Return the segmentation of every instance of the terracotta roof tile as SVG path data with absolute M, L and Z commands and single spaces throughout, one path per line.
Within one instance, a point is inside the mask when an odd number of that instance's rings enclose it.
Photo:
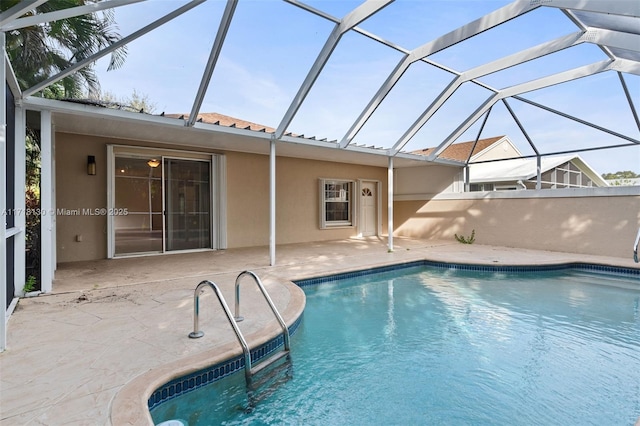
M 464 162 L 471 156 L 469 155 L 474 144 L 474 141 L 469 141 L 467 142 L 455 143 L 446 148 L 439 156 L 441 158 Z M 497 136 L 478 140 L 472 155 L 475 155 L 492 145 L 505 136 Z M 433 152 L 436 148 L 427 148 L 420 150 L 412 151 L 413 154 L 423 155 L 427 156 Z
M 240 119 L 217 113 L 200 113 L 197 117 L 198 122 L 200 120 L 204 123 L 222 125 L 220 126 L 232 127 L 257 131 L 263 131 L 269 133 L 275 132 L 275 129 L 270 127 Z M 165 117 L 176 118 L 181 118 L 187 119 L 189 118 L 189 114 L 165 114 Z

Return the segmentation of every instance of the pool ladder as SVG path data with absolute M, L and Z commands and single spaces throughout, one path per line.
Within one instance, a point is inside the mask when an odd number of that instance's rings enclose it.
M 235 283 L 235 318 L 232 314 L 219 288 L 214 282 L 207 280 L 200 282 L 197 286 L 194 293 L 194 331 L 187 335 L 191 338 L 201 338 L 205 333 L 199 329 L 199 301 L 200 295 L 204 288 L 208 286 L 214 291 L 237 338 L 242 348 L 245 364 L 245 378 L 249 385 L 253 376 L 265 368 L 290 354 L 290 346 L 289 331 L 286 325 L 265 288 L 258 276 L 254 273 L 250 271 L 243 271 L 237 277 Z M 262 362 L 257 367 L 252 367 L 251 355 L 247 344 L 237 324 L 244 319 L 240 314 L 240 281 L 243 276 L 252 277 L 257 285 L 280 325 L 283 331 L 284 350 L 279 352 Z
M 635 263 L 639 263 L 638 252 L 638 250 L 640 242 L 640 229 L 639 227 L 637 235 L 634 242 L 633 249 L 633 256 Z

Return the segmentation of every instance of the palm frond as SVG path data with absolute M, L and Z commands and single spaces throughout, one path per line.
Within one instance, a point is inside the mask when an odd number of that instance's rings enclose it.
M 108 10 L 64 19 L 9 32 L 6 39 L 7 52 L 21 87 L 28 88 L 66 69 L 72 65 L 88 58 L 121 39 L 116 26 L 113 10 Z M 70 76 L 64 78 L 62 84 L 66 97 L 83 96 L 83 89 L 90 93 L 95 93 L 100 91 L 99 82 L 92 62 Z M 92 3 L 92 0 L 49 0 L 26 14 L 47 13 Z M 127 52 L 126 46 L 112 51 L 107 71 L 119 68 L 124 64 Z M 5 10 L 19 2 L 16 0 L 1 0 L 0 11 Z M 54 89 L 51 93 L 58 93 Z

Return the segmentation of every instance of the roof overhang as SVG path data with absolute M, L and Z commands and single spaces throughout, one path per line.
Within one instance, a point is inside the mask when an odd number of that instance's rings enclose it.
M 284 0 L 298 9 L 318 16 L 334 25 L 316 58 L 302 81 L 274 133 L 259 132 L 196 122 L 234 15 L 236 1 L 227 1 L 188 119 L 182 120 L 80 106 L 62 106 L 31 97 L 51 85 L 193 9 L 212 2 L 191 0 L 86 58 L 33 86 L 20 91 L 10 66 L 6 67 L 10 87 L 17 100 L 34 109 L 50 109 L 59 131 L 191 146 L 267 154 L 270 141 L 276 140 L 279 155 L 388 167 L 392 162 L 394 167 L 439 164 L 459 166 L 457 162 L 440 158 L 440 154 L 480 121 L 479 139 L 493 107 L 500 103 L 506 108 L 531 149 L 538 157 L 568 152 L 551 152 L 538 146 L 546 140 L 534 137 L 507 101 L 516 100 L 623 140 L 622 144 L 598 146 L 605 149 L 640 145 L 635 129 L 640 127 L 637 104 L 627 86 L 626 78 L 640 76 L 640 56 L 638 22 L 640 18 L 640 3 L 636 1 L 576 0 L 516 0 L 410 50 L 359 27 L 373 15 L 385 13 L 392 0 L 367 0 L 340 18 L 295 0 Z M 326 67 L 344 35 L 352 31 L 402 55 L 381 85 L 372 87 L 372 97 L 359 113 L 339 142 L 291 136 L 288 129 L 321 75 L 329 74 Z M 457 70 L 436 61 L 438 54 L 532 12 L 540 13 L 551 8 L 559 10 L 578 30 L 477 65 L 467 70 Z M 525 94 L 597 75 L 601 73 L 617 74 L 632 121 L 632 135 L 584 120 L 527 98 Z M 367 143 L 384 144 L 383 148 L 356 145 L 356 136 L 383 103 L 392 105 L 387 97 L 412 65 L 420 62 L 451 74 L 453 79 L 430 99 L 425 99 L 424 109 L 399 139 L 387 137 Z M 488 98 L 472 100 L 474 111 L 451 120 L 459 124 L 448 136 L 436 136 L 438 145 L 427 158 L 403 152 L 404 147 L 426 125 L 438 119 L 437 112 L 459 93 L 468 83 L 487 91 Z M 507 85 L 492 86 L 484 78 L 583 44 L 595 45 L 600 53 L 579 66 L 528 80 L 528 72 Z M 70 7 L 51 13 L 22 16 L 28 10 L 48 0 L 27 0 L 0 14 L 0 33 L 86 14 L 91 10 L 106 10 L 134 3 L 145 3 L 141 0 L 114 0 L 99 2 L 99 5 Z M 581 152 L 593 149 L 588 147 L 570 151 Z M 256 121 L 255 117 L 243 116 L 243 120 Z M 197 67 L 202 63 L 184 64 Z
M 186 121 L 182 119 L 133 112 L 36 97 L 26 97 L 21 102 L 22 106 L 30 110 L 51 110 L 56 132 L 96 136 L 113 139 L 158 143 L 187 148 L 197 148 L 215 151 L 232 151 L 265 155 L 269 155 L 271 141 L 274 137 L 272 133 L 199 122 L 189 126 L 185 125 Z M 337 143 L 295 136 L 282 136 L 276 143 L 276 154 L 280 156 L 383 167 L 389 167 L 389 150 L 353 145 L 341 149 Z M 439 164 L 459 166 L 457 162 L 442 161 L 436 162 L 428 161 L 425 156 L 405 153 L 394 156 L 393 167 L 397 168 Z

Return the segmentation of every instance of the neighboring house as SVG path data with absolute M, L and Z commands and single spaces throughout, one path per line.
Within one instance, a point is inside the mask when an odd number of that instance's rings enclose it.
M 523 155 L 506 135 L 490 138 L 480 139 L 476 142 L 472 141 L 452 144 L 441 153 L 439 157 L 464 163 L 469 162 L 469 191 L 476 191 L 513 190 L 536 189 L 537 175 L 537 158 L 517 158 Z M 570 155 L 542 157 L 540 162 L 541 174 L 540 189 L 603 187 L 609 186 L 607 182 L 578 155 Z M 417 154 L 428 155 L 436 148 L 429 148 L 413 152 Z M 463 176 L 461 172 L 458 179 L 463 182 Z M 455 188 L 464 188 L 463 184 L 458 184 Z

